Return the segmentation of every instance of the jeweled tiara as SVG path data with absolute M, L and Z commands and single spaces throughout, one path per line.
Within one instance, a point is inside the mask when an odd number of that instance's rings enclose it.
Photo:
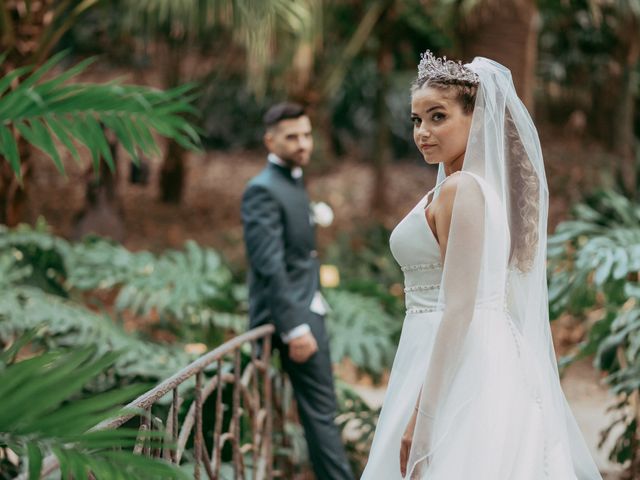
M 426 78 L 441 83 L 464 83 L 473 85 L 477 85 L 480 80 L 478 75 L 465 66 L 459 61 L 447 60 L 446 56 L 439 58 L 435 57 L 429 49 L 426 52 L 421 54 L 421 60 L 418 67 L 418 81 Z

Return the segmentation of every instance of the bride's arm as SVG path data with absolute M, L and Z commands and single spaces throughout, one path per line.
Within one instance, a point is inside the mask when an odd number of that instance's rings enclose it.
M 484 239 L 485 202 L 481 187 L 474 178 L 468 175 L 455 175 L 445 182 L 436 201 L 432 204 L 444 271 L 441 288 L 444 294 L 444 309 L 442 319 L 438 329 L 426 377 L 417 404 L 421 415 L 434 416 L 446 381 L 458 367 L 463 345 L 475 310 L 476 297 L 483 253 Z
M 453 377 L 458 367 L 464 342 L 474 313 L 484 245 L 485 202 L 481 187 L 470 175 L 454 175 L 444 183 L 439 195 L 430 206 L 435 219 L 438 242 L 444 267 L 440 299 L 444 304 L 443 316 L 438 329 L 425 379 L 419 393 L 414 409 L 401 440 L 400 453 L 400 468 L 403 478 L 407 473 L 407 468 L 412 471 L 411 478 L 420 478 L 422 468 L 415 463 L 428 457 L 432 447 L 431 442 L 432 426 L 444 389 Z M 417 437 L 419 446 L 413 444 Z

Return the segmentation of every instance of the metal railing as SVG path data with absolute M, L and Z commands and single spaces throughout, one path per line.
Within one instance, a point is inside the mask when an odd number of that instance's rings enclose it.
M 290 467 L 283 462 L 282 468 L 275 470 L 272 440 L 274 415 L 283 431 L 288 409 L 282 397 L 274 403 L 274 385 L 283 391 L 284 378 L 270 370 L 272 325 L 266 325 L 247 332 L 232 339 L 199 358 L 186 367 L 127 405 L 125 409 L 128 413 L 95 426 L 92 430 L 116 429 L 140 418 L 139 432 L 154 431 L 164 432 L 162 446 L 152 445 L 139 433 L 134 452 L 148 456 L 162 458 L 171 463 L 180 465 L 190 439 L 192 440 L 190 451 L 194 465 L 194 479 L 200 480 L 203 471 L 210 480 L 219 479 L 224 449 L 228 458 L 230 449 L 234 479 L 269 480 L 273 478 L 286 476 Z M 213 429 L 203 429 L 203 406 L 211 397 L 214 404 Z M 164 419 L 154 415 L 154 406 L 171 394 L 170 406 Z M 44 462 L 43 477 L 57 470 L 59 466 L 55 457 L 50 457 Z M 232 389 L 231 412 L 223 412 L 223 394 L 228 394 L 228 389 Z M 241 348 L 250 344 L 250 355 L 243 368 Z M 215 365 L 215 374 L 208 378 L 204 371 Z M 244 443 L 241 433 L 241 418 L 245 426 Z M 193 388 L 187 388 L 186 382 L 196 381 Z M 246 464 L 247 458 L 251 461 L 250 470 Z M 281 440 L 285 441 L 286 436 L 282 430 Z M 205 430 L 212 435 L 205 439 Z M 187 411 L 183 416 L 178 413 Z

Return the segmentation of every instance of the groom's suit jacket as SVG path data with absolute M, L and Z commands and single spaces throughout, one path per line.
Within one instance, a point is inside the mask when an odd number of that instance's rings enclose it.
M 292 178 L 290 169 L 269 162 L 264 170 L 249 182 L 243 195 L 241 211 L 244 229 L 244 237 L 249 265 L 249 311 L 251 328 L 267 323 L 275 324 L 277 336 L 286 334 L 296 327 L 309 322 L 314 314 L 309 309 L 315 293 L 319 290 L 319 269 L 315 241 L 315 226 L 311 219 L 309 199 L 301 179 Z

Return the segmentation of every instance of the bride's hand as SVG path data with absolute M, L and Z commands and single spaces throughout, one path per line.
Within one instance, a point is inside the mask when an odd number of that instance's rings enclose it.
M 408 459 L 413 439 L 413 436 L 417 418 L 417 410 L 414 409 L 413 413 L 406 427 L 401 439 L 400 454 L 400 468 L 402 477 L 405 477 L 406 473 Z
M 400 456 L 400 468 L 403 479 L 407 473 L 407 466 L 412 445 L 418 414 L 418 409 L 416 408 L 408 422 L 401 439 Z M 433 416 L 423 416 L 421 422 L 421 429 L 419 441 L 420 443 L 419 447 L 426 454 L 430 453 L 431 438 L 433 426 Z M 414 465 L 411 477 L 412 480 L 422 478 L 423 470 L 430 462 L 430 458 L 426 457 Z

